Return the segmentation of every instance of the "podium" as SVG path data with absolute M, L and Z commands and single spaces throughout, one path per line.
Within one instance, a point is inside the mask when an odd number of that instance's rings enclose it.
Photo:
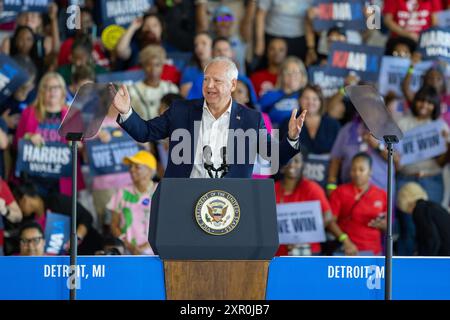
M 165 274 L 166 296 L 167 300 L 265 300 L 265 294 L 269 263 L 278 248 L 278 234 L 273 180 L 233 179 L 189 179 L 165 178 L 160 183 L 152 198 L 149 237 L 149 241 L 154 251 L 163 260 Z

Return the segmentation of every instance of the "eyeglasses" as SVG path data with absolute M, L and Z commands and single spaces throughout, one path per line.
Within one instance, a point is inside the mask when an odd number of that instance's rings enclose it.
M 44 89 L 48 91 L 57 90 L 61 89 L 61 86 L 60 85 L 57 85 L 53 86 L 44 86 Z
M 25 239 L 20 239 L 20 243 L 23 245 L 28 245 L 32 243 L 34 245 L 38 245 L 43 238 L 44 237 L 33 237 L 35 238 Z
M 398 52 L 399 51 L 393 51 L 392 55 L 398 57 L 402 57 L 407 58 L 411 57 L 411 54 L 407 52 L 402 51 Z

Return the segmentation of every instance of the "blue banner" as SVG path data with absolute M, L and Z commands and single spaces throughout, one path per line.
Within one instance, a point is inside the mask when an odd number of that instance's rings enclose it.
M 46 215 L 45 238 L 45 249 L 44 251 L 46 255 L 57 255 L 65 253 L 64 246 L 70 239 L 70 223 L 71 219 L 69 216 L 57 213 L 47 212 Z
M 436 13 L 437 19 L 437 26 L 442 27 L 450 27 L 450 10 L 444 10 L 446 11 L 441 11 Z
M 14 21 L 17 17 L 17 12 L 9 11 L 2 11 L 4 12 L 0 12 L 0 24 L 7 23 Z
M 145 78 L 145 74 L 143 70 L 137 70 L 135 71 L 125 71 L 100 74 L 96 76 L 96 82 L 99 83 L 108 83 L 112 82 L 115 83 L 119 83 L 129 85 L 142 80 Z
M 330 155 L 328 154 L 319 155 L 315 154 L 308 154 L 308 158 L 304 160 L 304 164 L 303 173 L 304 177 L 314 181 L 318 183 L 324 190 L 327 182 L 328 171 L 330 160 Z
M 153 4 L 153 0 L 105 0 L 101 2 L 101 11 L 102 25 L 105 27 L 109 25 L 114 24 L 118 25 L 125 26 L 129 25 L 135 18 L 142 16 L 151 8 Z
M 28 140 L 23 139 L 19 141 L 18 152 L 18 157 L 16 165 L 16 176 L 20 176 L 20 172 L 25 172 L 32 176 L 36 176 L 52 178 L 70 177 L 72 168 L 71 159 L 71 150 L 66 144 L 57 142 L 48 142 L 42 146 L 36 146 Z
M 129 171 L 129 167 L 123 164 L 123 157 L 132 156 L 142 149 L 132 138 L 121 129 L 115 129 L 111 131 L 111 140 L 107 143 L 102 143 L 99 139 L 89 140 L 87 142 L 87 149 L 91 176 L 105 175 L 114 173 L 127 172 Z
M 270 265 L 266 299 L 271 300 L 370 300 L 384 300 L 384 282 L 385 276 L 384 257 L 337 257 L 333 258 L 325 257 L 285 258 L 281 257 L 273 260 Z M 392 288 L 392 296 L 394 300 L 425 300 L 450 299 L 450 275 L 448 271 L 450 259 L 446 258 L 427 258 L 419 257 L 411 258 L 402 257 L 393 259 Z
M 384 282 L 385 276 L 384 257 L 277 257 L 270 262 L 266 296 L 267 300 L 384 300 Z M 80 286 L 77 290 L 77 299 L 86 300 L 114 300 L 118 299 L 153 300 L 165 300 L 164 271 L 162 262 L 159 257 L 141 256 L 81 256 L 77 258 Z M 68 256 L 40 257 L 9 257 L 0 257 L 0 300 L 52 299 L 56 300 L 69 299 L 68 278 L 70 261 Z M 393 257 L 392 296 L 394 300 L 450 300 L 450 257 Z
M 314 5 L 317 13 L 313 21 L 314 30 L 319 31 L 327 30 L 333 27 L 337 26 L 346 30 L 366 30 L 366 20 L 363 13 L 364 5 L 363 0 L 315 0 Z
M 446 61 L 450 62 L 450 27 L 434 27 L 436 28 L 431 28 L 424 31 L 420 34 L 419 44 L 417 49 L 422 55 L 422 60 L 433 60 L 442 59 Z
M 340 88 L 344 86 L 345 76 L 337 76 L 333 75 L 335 69 L 325 66 L 309 66 L 308 69 L 308 77 L 310 81 L 314 84 L 319 86 L 322 90 L 322 92 L 325 98 L 328 98 L 332 96 L 337 93 Z M 341 72 L 338 69 L 337 73 Z
M 50 3 L 54 2 L 55 1 L 47 0 L 38 0 L 40 1 L 32 0 L 3 0 L 3 4 L 4 8 L 5 11 L 24 12 L 48 12 L 48 8 Z
M 26 82 L 28 77 L 26 71 L 21 68 L 12 58 L 4 54 L 0 54 L 0 104 L 15 92 L 20 86 Z
M 77 291 L 77 300 L 96 300 L 100 299 L 111 300 L 165 300 L 164 278 L 162 261 L 158 257 L 140 256 L 80 256 L 77 258 L 79 281 L 79 287 Z M 27 300 L 31 299 L 36 300 L 69 300 L 69 270 L 70 260 L 69 256 L 54 256 L 52 257 L 0 257 L 0 300 L 13 299 Z
M 340 42 L 333 42 L 330 49 L 330 53 L 328 56 L 328 66 L 336 69 L 335 74 L 337 76 L 346 76 L 350 70 L 357 73 L 360 78 L 369 81 L 376 82 L 378 79 L 378 75 L 381 64 L 381 59 L 384 53 L 384 48 L 360 45 L 353 45 Z

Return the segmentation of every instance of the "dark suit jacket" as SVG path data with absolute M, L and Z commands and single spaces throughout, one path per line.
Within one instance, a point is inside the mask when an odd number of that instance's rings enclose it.
M 165 177 L 170 177 L 185 178 L 190 176 L 193 166 L 198 134 L 194 135 L 194 121 L 201 122 L 203 110 L 203 98 L 198 100 L 180 101 L 176 101 L 163 115 L 147 121 L 143 120 L 135 111 L 125 122 L 120 123 L 120 114 L 117 120 L 123 129 L 132 137 L 139 142 L 145 142 L 159 140 L 170 137 L 169 150 L 169 158 L 167 168 L 165 172 Z M 228 138 L 227 153 L 227 161 L 230 165 L 228 174 L 224 177 L 231 178 L 248 178 L 252 176 L 253 164 L 256 154 L 259 150 L 259 142 L 264 143 L 267 138 L 267 153 L 269 158 L 271 155 L 270 141 L 270 136 L 266 133 L 263 140 L 257 135 L 257 143 L 250 143 L 249 139 L 245 139 L 245 161 L 243 164 L 238 164 L 238 155 L 237 151 L 238 145 L 238 140 L 244 141 L 234 135 L 229 134 Z M 261 129 L 266 129 L 260 112 L 248 108 L 233 102 L 231 110 L 229 129 L 241 129 L 245 131 L 249 129 L 254 129 L 257 133 Z M 298 151 L 290 145 L 286 136 L 279 142 L 280 167 L 288 162 Z M 185 129 L 190 133 L 191 141 L 185 141 L 177 136 L 177 129 Z M 172 152 L 176 146 L 175 154 L 179 154 L 186 158 L 186 163 L 175 164 L 172 158 Z M 191 154 L 184 154 L 179 152 L 180 147 L 179 144 L 188 146 L 187 151 Z M 230 152 L 233 145 L 234 141 L 233 153 Z

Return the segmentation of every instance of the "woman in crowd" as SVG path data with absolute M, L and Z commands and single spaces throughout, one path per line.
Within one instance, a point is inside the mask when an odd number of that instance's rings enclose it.
M 133 156 L 124 158 L 124 163 L 130 166 L 130 172 L 132 184 L 119 190 L 111 199 L 106 208 L 112 212 L 112 220 L 111 227 L 112 235 L 122 240 L 128 252 L 134 255 L 138 255 L 143 254 L 152 255 L 153 251 L 148 241 L 148 237 L 150 217 L 151 197 L 156 188 L 156 184 L 152 180 L 156 171 L 156 159 L 152 154 L 146 151 L 140 151 Z
M 338 226 L 337 237 L 338 241 L 342 244 L 345 255 L 356 255 L 361 252 L 368 252 L 368 254 L 379 255 L 382 253 L 382 232 L 386 227 L 386 219 L 385 214 L 387 209 L 386 196 L 386 192 L 380 188 L 370 183 L 370 178 L 372 174 L 372 160 L 369 154 L 365 153 L 358 153 L 352 159 L 350 172 L 351 182 L 340 185 L 331 193 L 330 200 L 331 209 L 337 221 Z
M 66 94 L 66 85 L 63 79 L 59 74 L 50 72 L 44 75 L 39 84 L 36 104 L 28 106 L 23 112 L 18 125 L 14 141 L 14 145 L 16 148 L 20 139 L 25 139 L 29 140 L 36 146 L 42 145 L 48 142 L 57 142 L 64 143 L 67 141 L 58 134 L 58 129 L 62 121 L 68 110 L 65 100 Z M 29 177 L 37 186 L 42 195 L 47 195 L 53 192 L 60 192 L 67 195 L 71 195 L 71 177 L 51 178 L 43 177 Z M 83 190 L 84 184 L 81 173 L 78 176 L 78 188 Z
M 299 92 L 299 104 L 303 110 L 307 110 L 304 126 L 304 130 L 301 131 L 300 137 L 301 145 L 308 153 L 317 154 L 328 154 L 331 150 L 340 128 L 339 122 L 325 114 L 324 113 L 324 99 L 320 87 L 315 85 L 308 85 Z M 281 137 L 287 130 L 288 122 L 285 121 L 281 129 Z
M 194 53 L 192 63 L 183 70 L 180 82 L 180 92 L 183 97 L 187 97 L 192 87 L 195 80 L 199 77 L 203 77 L 203 71 L 206 65 L 212 56 L 212 39 L 208 32 L 200 32 L 195 36 L 194 41 Z
M 436 203 L 428 200 L 427 192 L 417 183 L 411 182 L 404 185 L 399 191 L 397 195 L 397 207 L 406 214 L 411 215 L 415 226 L 415 240 L 416 240 L 414 252 L 421 256 L 450 256 L 450 215 L 443 207 Z
M 323 189 L 315 182 L 304 178 L 302 173 L 304 161 L 302 153 L 299 153 L 289 161 L 287 165 L 282 168 L 283 179 L 275 183 L 276 203 L 284 203 L 308 201 L 320 201 L 323 219 L 324 223 L 324 227 L 333 233 L 337 230 L 336 222 L 333 218 L 329 202 Z M 308 255 L 313 254 L 318 255 L 321 251 L 321 247 L 319 243 L 308 243 L 301 245 L 295 245 L 289 246 L 281 244 L 276 255 Z M 303 250 L 303 252 L 298 251 Z
M 442 169 L 446 162 L 446 153 L 436 157 L 400 166 L 397 166 L 398 171 L 396 181 L 398 190 L 404 185 L 409 182 L 416 182 L 422 186 L 427 193 L 430 200 L 437 203 L 441 203 L 443 196 L 444 189 Z M 446 140 L 449 134 L 449 127 L 440 117 L 440 101 L 439 96 L 434 87 L 426 86 L 420 89 L 416 94 L 411 106 L 411 114 L 406 116 L 399 120 L 398 125 L 401 130 L 405 133 L 417 127 L 428 124 L 435 120 Z M 399 255 L 412 255 L 414 252 L 414 224 L 411 216 L 400 211 L 397 216 L 398 220 L 400 236 L 397 249 Z
M 298 108 L 299 90 L 305 86 L 308 80 L 305 66 L 299 58 L 291 56 L 286 59 L 280 69 L 280 73 L 278 79 L 277 89 L 267 91 L 261 98 L 259 102 L 262 111 L 268 113 L 271 120 L 275 127 L 279 127 L 282 122 L 290 117 L 292 110 Z
M 171 93 L 178 93 L 178 87 L 172 83 L 168 81 L 161 80 L 161 76 L 164 63 L 166 59 L 166 52 L 160 45 L 149 45 L 140 52 L 139 57 L 139 61 L 142 66 L 145 73 L 145 79 L 129 86 L 129 90 L 133 107 L 142 118 L 146 120 L 150 120 L 158 115 L 158 108 L 160 103 L 160 99 L 166 94 Z

